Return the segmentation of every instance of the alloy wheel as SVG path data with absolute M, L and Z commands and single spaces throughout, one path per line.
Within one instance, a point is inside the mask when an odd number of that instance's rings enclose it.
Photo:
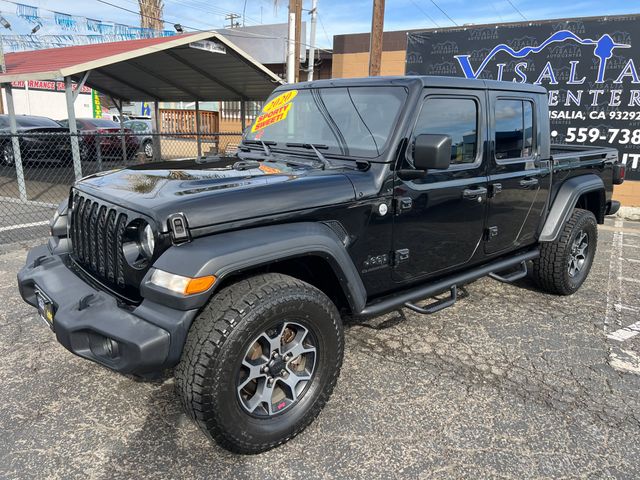
M 267 330 L 254 339 L 244 355 L 237 382 L 237 393 L 241 405 L 246 412 L 257 417 L 268 418 L 288 410 L 305 394 L 311 384 L 317 363 L 317 343 L 312 332 L 307 327 L 295 322 L 285 322 Z
M 588 253 L 589 241 L 588 235 L 584 230 L 580 230 L 572 243 L 568 261 L 568 270 L 570 277 L 574 277 L 580 273 L 584 267 L 586 263 Z

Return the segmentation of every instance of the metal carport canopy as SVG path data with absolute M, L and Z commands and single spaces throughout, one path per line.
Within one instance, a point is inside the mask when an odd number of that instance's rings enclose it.
M 212 31 L 146 39 L 10 53 L 5 56 L 6 74 L 0 74 L 0 83 L 34 80 L 52 80 L 68 77 L 80 82 L 84 79 L 85 85 L 118 99 L 133 101 L 196 101 L 209 100 L 224 101 L 265 99 L 275 87 L 283 83 L 279 77 L 221 35 Z

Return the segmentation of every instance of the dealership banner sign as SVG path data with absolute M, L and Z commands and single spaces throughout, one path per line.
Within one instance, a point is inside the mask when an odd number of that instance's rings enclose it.
M 524 24 L 487 25 L 409 33 L 407 46 L 406 71 L 407 75 L 438 75 L 532 83 L 544 86 L 548 91 L 552 141 L 557 143 L 611 146 L 619 149 L 620 157 L 627 167 L 627 178 L 640 180 L 640 14 L 626 16 L 531 22 Z

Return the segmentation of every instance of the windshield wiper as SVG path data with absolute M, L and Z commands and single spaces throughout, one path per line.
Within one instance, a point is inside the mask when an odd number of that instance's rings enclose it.
M 244 140 L 241 144 L 258 145 L 262 146 L 264 152 L 267 157 L 271 157 L 271 150 L 268 145 L 274 146 L 278 145 L 277 144 L 277 142 L 273 141 L 251 140 Z
M 312 149 L 320 161 L 323 165 L 323 169 L 326 169 L 327 167 L 331 167 L 331 164 L 326 158 L 318 149 L 328 149 L 328 146 L 323 144 L 303 143 L 286 143 L 287 147 L 299 148 Z

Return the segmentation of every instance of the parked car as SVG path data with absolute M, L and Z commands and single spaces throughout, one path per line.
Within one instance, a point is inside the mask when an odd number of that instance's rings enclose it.
M 61 126 L 55 121 L 47 117 L 18 115 L 16 120 L 21 159 L 23 163 L 30 162 L 48 162 L 56 163 L 68 161 L 71 157 L 71 145 L 67 129 Z M 3 165 L 10 166 L 15 165 L 15 159 L 12 138 L 10 134 L 9 115 L 0 115 L 0 143 L 1 155 L 0 160 Z
M 146 158 L 153 158 L 153 150 L 152 121 L 147 119 L 137 119 L 124 122 L 124 126 L 136 135 L 141 147 L 140 147 Z
M 122 136 L 120 124 L 110 120 L 100 118 L 96 119 L 92 118 L 79 118 L 75 120 L 80 134 L 79 141 L 80 155 L 83 160 L 96 160 L 99 154 L 102 159 L 122 159 L 123 155 Z M 125 138 L 126 158 L 131 159 L 138 151 L 140 144 L 137 138 L 130 129 L 124 128 Z M 59 122 L 63 127 L 68 127 L 69 124 L 68 119 Z
M 18 278 L 21 295 L 55 332 L 58 341 L 70 351 L 119 372 L 151 377 L 174 367 L 177 391 L 188 413 L 209 437 L 233 452 L 257 453 L 287 442 L 313 421 L 330 397 L 340 371 L 344 347 L 342 316 L 373 316 L 405 307 L 427 316 L 455 304 L 459 288 L 485 275 L 509 284 L 525 276 L 532 263 L 532 276 L 542 290 L 563 296 L 576 292 L 587 278 L 596 253 L 597 225 L 621 206 L 612 199 L 613 186 L 624 180 L 624 168 L 613 148 L 552 145 L 545 88 L 510 82 L 415 76 L 325 80 L 281 86 L 272 94 L 234 157 L 136 165 L 78 181 L 53 218 L 49 243 L 31 250 Z M 420 302 L 445 292 L 448 296 L 425 304 Z

